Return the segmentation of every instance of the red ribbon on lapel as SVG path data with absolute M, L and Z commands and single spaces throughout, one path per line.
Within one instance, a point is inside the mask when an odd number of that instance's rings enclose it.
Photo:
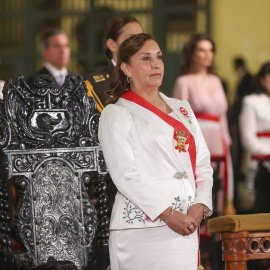
M 161 119 L 174 128 L 174 132 L 173 137 L 175 133 L 175 131 L 184 131 L 189 137 L 189 143 L 188 152 L 190 157 L 193 173 L 195 179 L 196 158 L 196 148 L 195 141 L 193 136 L 183 124 L 172 117 L 163 112 L 151 104 L 140 96 L 136 94 L 130 90 L 126 91 L 127 92 L 120 97 L 135 103 L 149 110 L 161 118 Z

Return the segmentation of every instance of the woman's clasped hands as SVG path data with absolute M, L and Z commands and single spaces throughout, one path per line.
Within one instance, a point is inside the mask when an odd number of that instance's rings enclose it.
M 196 231 L 197 227 L 199 226 L 201 221 L 203 217 L 203 206 L 200 204 L 195 204 L 188 209 L 187 214 L 185 214 L 181 212 L 174 209 L 172 214 L 171 216 L 172 210 L 169 206 L 159 217 L 164 221 L 165 221 L 169 228 L 181 235 L 186 236 L 187 236 Z

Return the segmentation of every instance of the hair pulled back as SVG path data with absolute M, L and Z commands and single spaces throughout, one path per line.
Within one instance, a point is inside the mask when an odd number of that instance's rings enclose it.
M 262 65 L 259 71 L 255 77 L 251 86 L 251 92 L 257 93 L 258 94 L 265 93 L 267 92 L 263 85 L 261 84 L 260 79 L 264 77 L 265 75 L 270 74 L 270 61 L 268 61 L 263 64 Z
M 122 32 L 122 28 L 127 24 L 129 23 L 136 22 L 139 24 L 140 24 L 138 20 L 135 17 L 131 16 L 119 16 L 121 17 L 117 17 L 112 20 L 107 30 L 106 35 L 106 40 L 111 39 L 115 41 L 117 41 L 118 37 L 120 36 Z M 110 59 L 112 59 L 112 53 L 109 48 L 106 48 L 105 53 L 106 57 Z
M 143 33 L 133 35 L 121 43 L 118 50 L 117 57 L 117 64 L 113 71 L 112 77 L 110 83 L 110 90 L 106 92 L 111 98 L 108 103 L 116 103 L 119 98 L 123 95 L 130 86 L 127 81 L 127 77 L 121 69 L 121 64 L 124 62 L 130 65 L 130 60 L 132 56 L 138 52 L 143 46 L 147 40 L 155 40 L 150 34 Z
M 191 72 L 191 70 L 193 62 L 193 55 L 195 51 L 197 44 L 199 41 L 206 40 L 210 42 L 212 44 L 213 48 L 213 52 L 215 52 L 215 43 L 207 33 L 195 33 L 197 34 L 192 34 L 189 40 L 185 45 L 183 50 L 184 56 L 184 63 L 182 67 L 181 68 L 181 74 L 187 74 Z M 208 72 L 210 73 L 214 73 L 214 69 L 212 64 L 209 68 L 208 66 Z

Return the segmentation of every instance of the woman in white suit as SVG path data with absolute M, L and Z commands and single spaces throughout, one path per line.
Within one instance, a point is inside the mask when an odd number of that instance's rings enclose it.
M 102 111 L 99 128 L 99 138 L 109 172 L 118 190 L 113 208 L 110 225 L 110 240 L 109 245 L 111 266 L 111 270 L 157 270 L 161 269 L 172 270 L 178 269 L 193 270 L 197 269 L 198 257 L 198 237 L 197 230 L 202 218 L 210 215 L 212 211 L 212 169 L 210 165 L 210 156 L 197 121 L 188 103 L 184 101 L 169 98 L 160 92 L 159 88 L 162 82 L 164 70 L 161 51 L 158 45 L 149 34 L 142 33 L 132 36 L 122 43 L 118 51 L 118 61 L 112 77 L 110 90 L 108 94 L 112 97 L 111 103 Z
M 265 161 L 263 162 L 259 172 L 257 171 L 258 167 L 258 162 L 250 157 L 256 154 L 265 156 L 270 155 L 270 61 L 263 64 L 252 85 L 252 90 L 255 94 L 248 95 L 243 99 L 243 103 L 240 115 L 240 132 L 243 145 L 248 154 L 248 162 L 246 180 L 247 186 L 250 191 L 250 196 L 254 201 L 255 197 L 255 187 L 254 189 L 255 176 L 257 175 L 256 191 L 255 212 L 269 212 L 270 210 L 269 196 L 270 188 L 269 180 L 270 172 L 270 161 Z

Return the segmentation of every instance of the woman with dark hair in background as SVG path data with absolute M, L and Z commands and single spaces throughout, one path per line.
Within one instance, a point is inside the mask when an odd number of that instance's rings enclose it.
M 111 104 L 107 105 L 101 115 L 98 134 L 105 160 L 110 174 L 118 190 L 115 198 L 110 225 L 110 238 L 109 242 L 111 270 L 136 270 L 140 269 L 171 270 L 179 269 L 192 270 L 197 269 L 198 255 L 198 238 L 197 229 L 203 217 L 211 215 L 212 201 L 212 169 L 210 165 L 210 156 L 197 121 L 188 103 L 180 100 L 169 98 L 160 92 L 164 71 L 164 65 L 162 59 L 162 53 L 158 45 L 151 35 L 141 33 L 130 37 L 121 44 L 118 51 L 118 59 L 111 81 L 109 94 L 111 98 Z
M 212 63 L 215 51 L 215 44 L 209 35 L 205 33 L 192 34 L 184 49 L 184 63 L 182 67 L 182 76 L 178 77 L 175 83 L 172 96 L 182 100 L 187 100 L 190 104 L 197 118 L 212 158 L 225 157 L 224 175 L 222 173 L 224 180 L 225 190 L 227 198 L 225 212 L 230 213 L 234 213 L 233 202 L 233 179 L 232 166 L 229 148 L 231 141 L 228 128 L 227 115 L 226 115 L 228 107 L 227 101 L 221 81 L 218 77 L 213 74 L 213 67 Z M 219 214 L 224 214 L 223 200 L 223 196 L 219 196 L 218 210 Z
M 244 148 L 248 153 L 248 162 L 246 178 L 247 187 L 250 191 L 250 197 L 255 199 L 255 206 L 254 208 L 256 213 L 266 212 L 270 212 L 270 203 L 269 199 L 270 189 L 270 183 L 269 179 L 270 175 L 270 161 L 265 161 L 261 163 L 258 171 L 258 161 L 252 160 L 251 156 L 256 154 L 259 155 L 270 155 L 270 62 L 266 62 L 262 66 L 259 72 L 253 81 L 251 90 L 254 94 L 244 97 L 240 117 L 240 134 Z M 255 182 L 255 189 L 254 186 L 254 180 Z
M 122 42 L 130 36 L 134 34 L 142 33 L 143 31 L 141 26 L 139 22 L 135 17 L 131 16 L 122 16 L 113 19 L 110 24 L 107 30 L 106 35 L 106 48 L 105 55 L 109 61 L 107 66 L 102 70 L 88 74 L 83 76 L 85 80 L 88 90 L 88 96 L 95 98 L 98 111 L 101 112 L 106 104 L 109 97 L 106 93 L 109 89 L 109 85 L 110 79 L 113 69 L 117 62 L 117 52 L 119 47 Z

